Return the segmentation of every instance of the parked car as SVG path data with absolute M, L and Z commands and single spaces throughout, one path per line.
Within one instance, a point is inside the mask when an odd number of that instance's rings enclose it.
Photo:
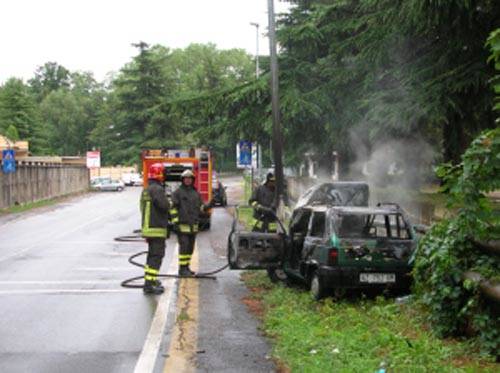
M 300 206 L 294 210 L 287 232 L 273 234 L 269 233 L 241 232 L 233 229 L 228 246 L 228 260 L 231 269 L 267 269 L 272 281 L 296 282 L 308 287 L 314 298 L 319 299 L 332 293 L 339 297 L 349 289 L 372 289 L 380 291 L 386 289 L 401 292 L 409 290 L 411 283 L 411 273 L 413 257 L 417 242 L 415 233 L 408 217 L 397 204 L 385 204 L 374 207 L 330 206 L 325 204 Z
M 125 186 L 142 186 L 143 184 L 143 180 L 140 174 L 138 173 L 123 173 L 121 179 Z
M 227 206 L 227 199 L 226 188 L 220 181 L 216 180 L 213 183 L 212 189 L 213 195 L 213 200 L 215 204 L 216 205 L 223 206 Z
M 114 180 L 108 177 L 97 177 L 99 178 L 92 179 L 91 182 L 91 188 L 92 190 L 101 191 L 123 191 L 125 187 L 124 183 L 120 180 Z

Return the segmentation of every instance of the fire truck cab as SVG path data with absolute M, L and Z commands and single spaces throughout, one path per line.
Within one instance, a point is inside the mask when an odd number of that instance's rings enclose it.
M 187 150 L 177 149 L 153 149 L 143 150 L 141 156 L 142 160 L 143 178 L 144 187 L 148 186 L 147 171 L 152 163 L 161 163 L 164 165 L 165 179 L 165 185 L 167 194 L 171 194 L 181 183 L 181 177 L 182 172 L 188 169 L 194 173 L 195 177 L 194 187 L 200 194 L 204 203 L 208 204 L 212 199 L 212 166 L 213 158 L 210 151 L 206 148 L 192 148 Z M 210 208 L 207 213 L 202 213 L 200 217 L 200 228 L 206 230 L 210 228 L 212 210 Z

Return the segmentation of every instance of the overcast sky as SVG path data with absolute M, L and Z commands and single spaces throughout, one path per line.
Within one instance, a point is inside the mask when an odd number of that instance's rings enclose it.
M 71 70 L 92 71 L 98 80 L 102 80 L 108 72 L 119 70 L 137 51 L 130 45 L 141 40 L 151 44 L 161 44 L 169 47 L 182 48 L 192 43 L 214 42 L 221 49 L 243 48 L 253 55 L 255 51 L 255 28 L 248 23 L 255 22 L 260 23 L 260 54 L 269 54 L 268 40 L 264 35 L 267 30 L 267 0 L 75 0 L 0 0 L 0 84 L 12 76 L 26 80 L 32 77 L 36 67 L 50 61 L 56 62 Z M 288 10 L 288 5 L 274 0 L 276 13 Z

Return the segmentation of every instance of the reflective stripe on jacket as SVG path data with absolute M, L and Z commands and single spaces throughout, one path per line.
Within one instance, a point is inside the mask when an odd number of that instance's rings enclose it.
M 149 180 L 149 186 L 142 192 L 140 201 L 142 222 L 141 231 L 142 236 L 148 238 L 166 238 L 168 235 L 167 225 L 168 227 L 168 218 L 169 202 L 165 194 L 165 192 L 161 184 L 154 180 Z

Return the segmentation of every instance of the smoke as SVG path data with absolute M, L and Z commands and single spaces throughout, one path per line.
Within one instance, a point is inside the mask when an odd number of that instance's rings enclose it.
M 430 181 L 433 175 L 432 166 L 436 158 L 437 153 L 432 146 L 422 139 L 404 139 L 398 140 L 394 139 L 376 142 L 369 148 L 361 141 L 352 136 L 352 148 L 355 152 L 355 161 L 351 164 L 348 178 L 353 179 L 360 178 L 368 182 L 370 186 L 381 188 L 391 187 L 417 191 L 423 185 Z
M 352 131 L 350 144 L 355 154 L 354 162 L 349 166 L 349 174 L 341 180 L 349 180 L 366 181 L 370 188 L 370 206 L 380 202 L 386 202 L 397 203 L 409 213 L 414 223 L 422 223 L 429 224 L 434 218 L 435 206 L 423 200 L 419 192 L 422 187 L 435 182 L 433 166 L 439 155 L 433 146 L 421 138 L 405 139 L 387 139 L 370 144 L 364 141 L 362 135 Z

